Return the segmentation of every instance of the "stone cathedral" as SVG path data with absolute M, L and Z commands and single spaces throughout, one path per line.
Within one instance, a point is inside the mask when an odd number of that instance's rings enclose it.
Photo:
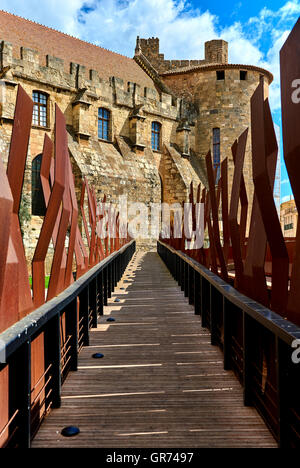
M 82 179 L 86 176 L 98 192 L 99 198 L 106 194 L 109 201 L 117 203 L 119 195 L 127 194 L 129 201 L 174 203 L 188 200 L 190 183 L 207 185 L 204 156 L 211 149 L 214 167 L 218 168 L 223 159 L 228 157 L 229 171 L 229 192 L 233 173 L 232 143 L 250 124 L 250 99 L 260 80 L 264 80 L 266 94 L 273 78 L 270 72 L 252 65 L 228 63 L 228 43 L 222 40 L 210 40 L 204 44 L 204 58 L 200 60 L 167 60 L 160 51 L 158 38 L 137 39 L 133 58 L 129 58 L 17 16 L 0 11 L 0 68 L 1 88 L 0 133 L 1 156 L 6 163 L 9 146 L 17 88 L 19 82 L 34 101 L 34 110 L 24 186 L 29 215 L 24 236 L 29 258 L 34 249 L 45 210 L 40 184 L 39 173 L 45 132 L 53 139 L 54 125 L 54 104 L 58 104 L 66 119 L 71 159 L 79 194 Z M 247 145 L 244 173 L 250 203 L 253 192 L 251 154 L 251 128 Z

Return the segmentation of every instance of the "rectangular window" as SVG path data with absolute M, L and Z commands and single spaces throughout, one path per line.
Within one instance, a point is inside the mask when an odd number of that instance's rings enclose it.
M 47 127 L 47 102 L 48 96 L 44 93 L 38 91 L 34 91 L 33 94 L 34 107 L 33 108 L 33 118 L 32 122 L 34 126 L 35 125 L 42 127 Z
M 217 73 L 216 74 L 217 80 L 225 80 L 225 71 L 223 70 L 219 70 L 215 72 Z
M 160 150 L 160 146 L 161 128 L 161 124 L 158 122 L 152 122 L 151 144 L 153 150 L 158 151 Z
M 106 109 L 102 108 L 98 108 L 98 138 L 106 140 L 109 140 L 109 130 L 110 112 Z
M 247 71 L 243 70 L 240 70 L 240 80 L 243 81 L 241 80 L 246 80 L 247 78 Z

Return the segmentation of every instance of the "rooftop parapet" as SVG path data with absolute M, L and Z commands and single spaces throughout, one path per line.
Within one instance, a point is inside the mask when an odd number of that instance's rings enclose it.
M 24 47 L 20 47 L 20 54 L 18 58 L 13 57 L 13 44 L 2 40 L 0 43 L 0 54 L 1 74 L 4 82 L 12 81 L 25 80 L 52 87 L 57 89 L 74 92 L 78 93 L 78 90 L 85 89 L 87 98 L 91 100 L 105 99 L 118 105 L 132 108 L 138 104 L 144 104 L 146 110 L 172 118 L 176 118 L 179 107 L 179 101 L 172 96 L 165 93 L 160 93 L 153 88 L 146 87 L 142 87 L 138 84 L 130 81 L 126 82 L 119 77 L 113 76 L 108 80 L 101 78 L 96 70 L 92 69 L 88 69 L 83 65 L 72 62 L 69 64 L 68 73 L 66 70 L 64 59 L 48 55 L 42 58 L 36 50 Z M 44 58 L 45 66 L 40 64 Z
M 136 56 L 142 54 L 146 57 L 158 73 L 162 73 L 167 71 L 185 67 L 192 67 L 212 63 L 228 63 L 228 43 L 225 41 L 220 39 L 208 41 L 205 44 L 205 59 L 189 60 L 185 59 L 181 60 L 166 60 L 163 54 L 159 52 L 159 38 L 153 38 L 143 39 L 138 36 L 136 43 L 135 54 Z

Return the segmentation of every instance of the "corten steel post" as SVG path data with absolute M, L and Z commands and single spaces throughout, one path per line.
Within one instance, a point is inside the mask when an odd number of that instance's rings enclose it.
M 85 194 L 87 183 L 86 177 L 82 182 L 81 197 L 80 202 L 80 206 L 82 218 L 84 226 L 84 229 L 88 245 L 88 246 L 90 250 L 90 245 L 91 241 L 86 218 L 84 206 L 85 196 Z
M 227 268 L 224 257 L 223 251 L 220 240 L 219 222 L 217 202 L 216 198 L 215 189 L 215 179 L 212 164 L 211 152 L 209 151 L 206 157 L 206 163 L 208 179 L 209 187 L 210 199 L 210 203 L 213 221 L 213 225 L 212 230 L 213 228 L 214 243 L 219 261 L 221 269 L 221 274 L 222 278 L 226 281 L 228 280 Z
M 253 178 L 257 199 L 260 211 L 272 257 L 272 278 L 271 309 L 282 315 L 285 315 L 287 302 L 288 282 L 289 260 L 277 212 L 273 195 L 278 149 L 277 142 L 268 101 L 268 99 L 264 100 L 263 87 L 262 81 L 251 98 L 252 132 L 252 144 Z
M 71 209 L 66 188 L 68 185 L 68 175 L 67 158 L 69 157 L 67 141 L 67 134 L 65 120 L 64 116 L 56 104 L 55 109 L 55 159 L 59 159 L 61 163 L 59 169 L 61 171 L 61 179 L 63 180 L 64 190 L 62 196 L 62 207 L 56 243 L 54 248 L 54 252 L 48 289 L 47 300 L 49 300 L 61 292 L 64 288 L 64 283 L 66 267 L 66 263 L 63 259 L 65 254 L 65 242 L 70 216 Z
M 54 148 L 53 144 L 49 137 L 45 134 L 44 143 L 42 157 L 42 161 L 40 173 L 41 182 L 43 190 L 44 197 L 46 208 L 48 207 L 49 202 L 52 188 L 54 184 L 55 176 L 55 164 L 53 156 L 52 158 Z M 57 238 L 62 207 L 60 206 L 53 229 L 52 238 L 53 245 L 55 246 Z M 66 254 L 64 251 L 62 262 L 66 262 Z
M 8 269 L 9 274 L 6 275 L 7 280 L 13 277 L 18 278 L 18 267 L 16 255 L 12 259 L 9 250 L 9 242 L 13 249 L 10 239 L 11 220 L 13 207 L 13 199 L 3 164 L 0 157 L 0 219 L 5 221 L 0 224 L 0 311 L 0 332 L 4 330 L 10 325 L 12 320 L 18 320 L 17 314 L 18 310 L 18 281 L 14 282 L 10 281 L 10 285 L 5 285 L 5 273 Z M 1 402 L 0 407 L 0 428 L 4 427 L 9 419 L 9 370 L 8 366 L 2 368 L 0 363 L 0 384 Z M 3 299 L 4 293 L 8 286 L 13 287 L 15 292 L 9 291 L 10 295 L 14 302 L 13 304 L 4 303 Z M 7 429 L 0 438 L 0 446 L 7 440 L 9 434 Z M 1 307 L 3 303 L 4 307 Z M 11 307 L 7 307 L 9 304 Z
M 211 211 L 210 190 L 207 194 L 206 198 L 207 210 L 207 219 L 206 217 L 208 230 L 209 240 L 208 259 L 208 264 L 212 271 L 216 274 L 218 274 L 217 254 L 216 247 L 214 232 L 211 221 Z
M 239 193 L 241 209 L 239 226 L 242 255 L 243 259 L 245 259 L 246 251 L 245 241 L 246 235 L 247 224 L 248 210 L 248 200 L 246 188 L 245 181 L 243 173 L 242 172 L 240 183 L 240 193 Z M 236 139 L 231 148 L 234 164 L 236 163 L 236 157 L 238 141 Z
M 256 187 L 254 187 L 254 191 L 251 216 L 250 227 L 246 256 L 244 266 L 244 274 L 243 293 L 259 302 L 268 308 L 270 305 L 269 297 L 265 273 L 265 261 L 267 242 L 267 237 L 259 205 L 256 191 Z M 251 116 L 251 125 L 258 129 L 257 117 L 252 111 Z M 259 130 L 264 133 L 264 126 L 262 125 Z M 261 156 L 265 159 L 265 150 Z M 258 138 L 261 138 L 261 134 L 258 132 Z M 261 78 L 261 83 L 263 86 L 263 78 Z
M 189 208 L 188 210 L 184 209 L 186 210 L 188 215 L 188 219 L 186 221 L 188 225 L 188 236 L 187 240 L 189 243 L 188 254 L 192 259 L 193 257 L 193 252 L 194 254 L 193 247 L 193 233 L 196 229 L 196 215 L 195 210 L 194 195 L 193 182 L 190 183 L 189 200 Z M 190 215 L 191 217 L 191 227 L 189 222 L 190 220 Z M 171 234 L 171 240 L 173 236 Z
M 107 255 L 108 253 L 107 240 L 108 240 L 107 235 L 105 237 L 105 224 L 107 224 L 107 220 L 105 214 L 106 201 L 106 197 L 105 193 L 103 199 L 101 202 L 98 207 L 99 212 L 98 221 L 98 227 L 99 235 L 101 238 L 101 245 L 99 245 L 100 250 L 102 253 L 104 259 Z
M 195 216 L 195 231 L 202 228 L 203 230 L 205 226 L 201 226 L 200 223 L 201 217 L 200 219 L 201 211 L 200 213 L 201 207 L 200 205 L 201 201 L 201 183 L 199 183 L 197 189 L 196 203 Z M 194 249 L 194 256 L 195 260 L 199 261 L 199 258 L 201 247 L 196 247 L 198 248 Z
M 196 203 L 195 204 L 194 197 L 194 193 L 193 184 L 191 181 L 190 189 L 189 200 L 191 204 L 192 214 L 192 242 L 190 252 L 190 256 L 196 260 L 199 258 L 199 248 L 196 248 L 196 243 L 197 231 L 199 228 L 199 220 L 201 219 L 198 219 L 200 215 L 199 208 L 200 199 L 201 195 L 201 184 L 198 184 L 197 191 L 196 199 Z
M 104 247 L 102 239 L 103 226 L 103 222 L 104 214 L 102 209 L 103 205 L 105 202 L 105 195 L 102 201 L 100 205 L 99 203 L 97 209 L 98 210 L 97 221 L 97 230 L 98 236 L 97 241 L 100 259 L 102 260 L 105 258 L 105 254 Z
M 72 272 L 73 261 L 76 242 L 76 238 L 78 222 L 78 207 L 76 198 L 75 193 L 74 180 L 69 155 L 67 155 L 67 162 L 68 184 L 66 190 L 66 194 L 68 198 L 68 203 L 70 211 L 70 229 L 67 259 L 65 275 L 64 286 L 65 288 L 69 286 L 74 280 Z
M 228 220 L 228 160 L 226 157 L 221 164 L 221 188 L 222 210 L 222 216 L 223 238 L 223 250 L 225 262 L 227 265 L 230 245 L 229 218 Z
M 108 244 L 109 246 L 109 242 L 108 231 L 106 237 L 105 235 L 104 244 L 105 252 L 105 256 L 108 256 L 109 254 L 109 249 Z M 105 213 L 106 205 L 106 201 L 107 199 L 105 194 L 103 204 L 103 209 Z
M 10 252 L 12 256 L 16 255 L 18 264 L 18 269 L 17 274 L 19 287 L 18 304 L 18 319 L 22 318 L 31 311 L 33 307 L 27 267 L 24 248 L 21 233 L 19 219 L 19 211 L 27 156 L 33 109 L 33 102 L 19 84 L 18 89 L 10 147 L 8 159 L 7 171 L 7 175 L 13 198 L 13 209 L 10 233 L 11 245 Z M 15 283 L 16 276 L 10 278 L 5 275 L 6 286 L 10 283 Z M 8 274 L 8 268 L 5 273 Z
M 99 216 L 97 203 L 96 194 L 94 189 L 92 186 L 91 190 L 92 196 L 93 210 L 95 218 L 95 261 L 96 263 L 102 260 L 103 258 L 103 252 L 100 233 L 98 227 L 98 222 Z
M 61 211 L 61 207 L 62 199 L 65 188 L 66 161 L 64 153 L 60 146 L 59 136 L 61 135 L 61 128 L 59 132 L 59 127 L 63 122 L 58 123 L 58 108 L 56 108 L 56 138 L 58 138 L 56 145 L 53 186 L 50 193 L 49 181 L 49 173 L 51 166 L 53 144 L 47 136 L 44 141 L 44 145 L 41 172 L 41 180 L 47 209 L 34 255 L 32 263 L 33 289 L 33 296 L 35 307 L 39 306 L 45 302 L 45 260 L 50 242 L 51 237 L 56 244 L 57 236 L 56 232 L 54 236 L 54 231 L 57 219 Z
M 116 224 L 116 212 L 112 206 L 111 204 L 110 204 L 108 212 L 108 231 L 110 242 L 110 252 L 111 254 L 114 250 L 114 240 L 116 228 L 115 222 Z
M 88 201 L 89 218 L 90 222 L 91 233 L 90 242 L 90 246 L 89 265 L 91 266 L 95 265 L 96 261 L 96 222 L 97 224 L 96 216 L 96 212 L 93 199 L 93 195 L 86 180 L 86 186 Z
M 300 113 L 299 84 L 300 76 L 300 17 L 287 39 L 280 52 L 281 86 L 282 120 L 283 143 L 284 157 L 298 213 L 300 213 L 300 185 L 299 181 L 300 165 L 300 133 L 299 131 Z M 287 318 L 300 326 L 300 222 L 298 219 L 296 244 L 292 269 L 287 311 Z
M 235 155 L 235 164 L 231 194 L 229 218 L 230 233 L 232 245 L 233 260 L 235 267 L 235 286 L 237 289 L 241 289 L 243 280 L 243 263 L 241 245 L 241 229 L 237 220 L 242 176 L 248 131 L 248 129 L 246 129 L 239 138 L 237 142 L 236 147 L 233 151 Z
M 12 243 L 10 240 L 11 221 L 13 208 L 13 199 L 11 191 L 3 164 L 0 157 L 0 219 L 6 221 L 0 223 L 0 245 L 1 249 L 0 260 L 0 331 L 4 330 L 7 327 L 11 320 L 9 316 L 12 312 L 5 306 L 2 308 L 5 286 L 5 273 L 7 269 L 14 268 L 16 271 L 10 273 L 14 274 L 17 278 L 17 263 L 13 264 L 8 264 L 9 242 L 11 245 L 10 249 L 12 249 Z M 13 283 L 10 287 L 14 287 Z M 15 254 L 15 261 L 17 260 Z
M 206 189 L 205 186 L 202 190 L 201 199 L 201 201 L 200 201 L 203 206 L 204 212 L 204 224 L 203 228 L 204 230 L 204 234 L 205 236 L 206 223 L 207 225 L 206 216 L 206 205 L 207 207 L 206 200 Z M 204 265 L 205 266 L 207 266 L 207 264 L 204 246 L 204 244 L 200 249 L 198 253 L 198 261 Z
M 76 197 L 74 176 L 73 176 L 70 159 L 69 157 L 68 159 L 70 174 L 69 180 L 70 184 L 70 195 L 73 209 L 72 214 L 76 219 L 75 236 L 75 243 L 74 247 L 76 263 L 76 279 L 80 277 L 88 268 L 88 257 L 84 243 L 79 229 L 78 222 L 78 205 Z M 71 230 L 70 237 L 70 241 L 71 243 L 71 238 L 73 234 L 73 216 L 72 218 Z

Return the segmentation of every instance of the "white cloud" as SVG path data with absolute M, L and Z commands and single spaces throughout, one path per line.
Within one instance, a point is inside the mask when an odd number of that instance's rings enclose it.
M 62 1 L 56 0 L 49 0 L 45 3 L 39 0 L 24 0 L 21 2 L 18 0 L 0 0 L 0 8 L 9 12 L 37 22 L 53 28 L 61 30 L 72 35 L 76 35 L 79 33 L 77 16 L 77 12 L 82 6 L 84 2 L 83 0 L 66 0 Z
M 204 54 L 204 41 L 216 38 L 223 38 L 229 42 L 229 60 L 233 63 L 243 63 L 256 65 L 269 69 L 274 75 L 274 82 L 270 89 L 270 101 L 273 111 L 280 109 L 279 60 L 279 51 L 300 11 L 300 0 L 290 0 L 277 10 L 262 8 L 258 15 L 249 19 L 246 23 L 234 22 L 225 28 L 220 25 L 219 18 L 209 12 L 196 9 L 186 0 L 48 0 L 47 5 L 39 0 L 0 0 L 1 8 L 58 29 L 125 55 L 132 56 L 134 51 L 136 36 L 145 37 L 159 36 L 161 52 L 169 59 L 202 59 Z
M 288 195 L 281 198 L 281 203 L 295 199 L 293 197 L 293 196 Z

